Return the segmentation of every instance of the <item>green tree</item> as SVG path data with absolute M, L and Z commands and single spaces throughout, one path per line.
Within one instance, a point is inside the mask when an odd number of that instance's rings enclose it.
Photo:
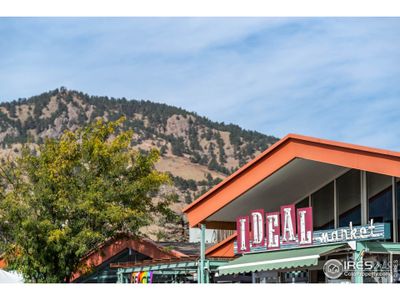
M 142 227 L 153 223 L 156 217 L 165 219 L 172 219 L 176 217 L 169 207 L 174 198 L 160 192 L 160 186 L 170 183 L 169 175 L 155 171 L 154 165 L 159 157 L 158 150 L 152 150 L 147 155 L 128 148 L 133 131 L 123 131 L 122 126 L 124 119 L 107 123 L 100 120 L 93 124 L 74 132 L 67 131 L 58 140 L 48 139 L 40 148 L 36 155 L 25 146 L 20 157 L 0 168 L 0 252 L 4 252 L 9 268 L 22 272 L 26 280 L 32 282 L 70 282 L 73 273 L 82 270 L 81 260 L 85 254 L 107 239 L 121 235 L 139 236 Z

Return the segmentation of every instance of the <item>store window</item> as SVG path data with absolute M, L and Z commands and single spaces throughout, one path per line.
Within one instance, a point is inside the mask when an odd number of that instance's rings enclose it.
M 279 279 L 278 272 L 276 271 L 259 271 L 253 273 L 254 281 L 256 283 L 279 283 Z
M 343 227 L 348 226 L 351 221 L 353 225 L 361 225 L 361 187 L 360 170 L 350 170 L 336 180 L 337 194 L 338 211 L 339 219 L 339 227 Z
M 334 183 L 332 182 L 330 183 L 313 194 L 312 195 L 312 199 L 314 230 L 329 229 L 334 228 Z
M 300 201 L 295 204 L 296 210 L 299 208 L 302 208 L 309 207 L 309 197 L 308 197 L 304 198 L 304 199 Z
M 377 223 L 382 223 L 383 222 L 393 224 L 392 196 L 392 178 L 389 176 L 373 173 L 367 172 L 367 188 L 368 210 L 368 220 L 373 219 Z

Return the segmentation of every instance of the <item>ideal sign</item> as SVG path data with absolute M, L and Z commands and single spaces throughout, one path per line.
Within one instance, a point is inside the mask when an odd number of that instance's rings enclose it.
M 312 207 L 300 208 L 296 210 L 295 205 L 286 205 L 281 207 L 279 212 L 265 213 L 263 209 L 253 210 L 249 216 L 237 217 L 237 253 L 245 253 L 250 251 L 250 240 L 252 248 L 259 247 L 265 247 L 269 250 L 279 249 L 283 246 L 288 244 L 309 245 L 313 244 L 313 238 Z
M 279 212 L 266 213 L 261 209 L 251 211 L 250 216 L 238 217 L 236 221 L 237 223 L 237 240 L 235 248 L 236 253 L 258 252 L 263 251 L 283 249 L 314 245 L 319 245 L 352 241 L 373 240 L 385 240 L 390 238 L 390 224 L 386 223 L 375 223 L 371 219 L 369 224 L 361 226 L 353 226 L 351 221 L 349 227 L 325 230 L 313 231 L 313 213 L 311 207 L 301 208 L 296 210 L 295 205 L 287 205 L 281 207 Z

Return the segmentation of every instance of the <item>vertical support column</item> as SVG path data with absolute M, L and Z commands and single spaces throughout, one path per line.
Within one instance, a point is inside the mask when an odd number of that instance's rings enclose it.
M 398 229 L 398 209 L 397 196 L 398 198 L 397 192 L 396 181 L 396 177 L 392 177 L 392 199 L 393 219 L 393 223 L 392 234 L 393 242 L 396 243 L 398 242 L 398 234 L 399 236 Z
M 210 283 L 210 261 L 208 260 L 205 261 L 206 268 L 205 268 L 206 270 L 204 271 L 205 279 L 205 283 Z
M 118 276 L 117 274 L 117 283 L 124 283 L 123 276 L 122 272 L 119 270 L 117 272 Z
M 353 277 L 354 284 L 355 283 L 363 283 L 362 268 L 363 267 L 359 268 L 359 266 L 362 266 L 363 258 L 361 254 L 364 248 L 361 242 L 356 242 L 356 249 L 353 254 L 354 264 L 355 262 L 355 273 Z
M 201 230 L 200 252 L 200 266 L 199 279 L 199 283 L 205 283 L 205 234 L 206 228 L 205 224 L 201 224 L 200 226 Z
M 124 269 L 118 269 L 117 274 L 117 283 L 130 283 L 129 279 L 124 273 Z
M 393 254 L 391 251 L 389 255 L 390 263 L 390 276 L 389 283 L 393 283 L 394 279 L 394 275 L 393 270 L 394 272 L 393 265 Z
M 339 226 L 339 210 L 337 198 L 337 181 L 338 180 L 334 179 L 334 228 L 338 228 Z
M 201 274 L 200 269 L 200 261 L 198 261 L 197 266 L 197 283 L 200 284 L 201 283 L 200 280 L 200 272 Z
M 366 173 L 365 171 L 361 171 L 360 173 L 361 179 L 360 177 L 361 195 L 361 221 L 362 225 L 367 225 L 368 221 L 368 210 L 367 191 L 367 178 Z

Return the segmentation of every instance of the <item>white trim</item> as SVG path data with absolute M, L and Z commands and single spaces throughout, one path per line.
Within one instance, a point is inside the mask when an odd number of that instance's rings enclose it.
M 288 262 L 304 260 L 309 259 L 320 258 L 320 255 L 316 254 L 317 255 L 313 255 L 297 257 L 282 259 L 278 259 L 266 261 L 246 263 L 231 265 L 225 266 L 221 266 L 218 268 L 219 270 L 235 268 L 242 267 L 254 266 L 261 265 L 265 265 L 283 262 Z

